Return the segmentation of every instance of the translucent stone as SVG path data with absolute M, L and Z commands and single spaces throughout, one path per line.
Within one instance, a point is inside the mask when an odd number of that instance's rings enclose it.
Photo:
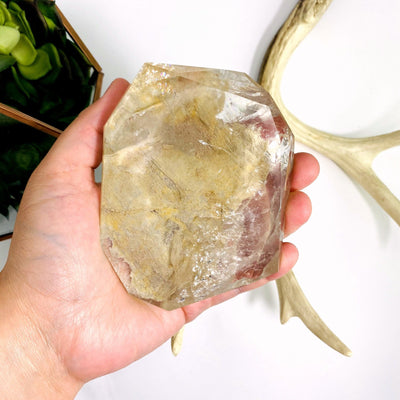
M 289 187 L 289 178 L 293 157 L 293 136 L 271 97 L 265 90 L 244 73 L 212 69 L 167 65 L 145 64 L 105 126 L 101 212 L 101 240 L 103 249 L 123 284 L 129 293 L 167 309 L 173 309 L 250 283 L 278 271 L 282 236 L 284 211 Z

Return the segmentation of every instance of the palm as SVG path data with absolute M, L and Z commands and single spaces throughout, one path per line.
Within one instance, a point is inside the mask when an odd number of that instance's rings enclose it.
M 19 214 L 13 246 L 19 241 L 36 244 L 25 249 L 26 253 L 19 251 L 18 258 L 24 258 L 13 271 L 23 278 L 20 283 L 24 286 L 23 293 L 35 289 L 30 298 L 34 308 L 41 311 L 40 317 L 51 323 L 49 331 L 54 333 L 53 340 L 74 376 L 84 381 L 122 367 L 143 355 L 175 333 L 184 322 L 183 312 L 168 313 L 137 300 L 128 295 L 102 252 L 99 242 L 99 204 L 100 190 L 94 181 L 93 171 L 87 174 L 86 168 L 75 172 L 72 176 L 61 173 L 57 176 L 53 174 L 46 176 L 46 170 L 39 180 L 46 182 L 46 188 L 36 184 L 37 172 L 28 186 Z M 142 340 L 157 336 L 162 337 L 150 343 L 147 349 L 141 350 Z M 138 328 L 137 319 L 141 319 L 145 322 Z M 170 322 L 166 321 L 169 313 Z M 115 354 L 121 355 L 116 360 Z
M 118 81 L 102 100 L 80 117 L 63 135 L 30 180 L 20 209 L 10 253 L 7 272 L 14 275 L 15 289 L 29 300 L 29 305 L 44 323 L 49 339 L 72 375 L 83 382 L 123 367 L 152 350 L 178 331 L 183 324 L 193 319 L 203 310 L 236 294 L 243 289 L 232 292 L 170 312 L 148 304 L 128 295 L 102 252 L 99 241 L 99 186 L 95 183 L 93 170 L 100 163 L 102 126 L 127 86 L 126 82 Z M 286 215 L 286 228 L 289 233 L 305 222 L 310 212 L 307 197 L 300 192 L 294 191 L 289 202 Z M 303 155 L 298 157 L 293 177 L 293 190 L 306 186 L 314 179 L 318 171 L 316 161 Z M 295 248 L 286 243 L 283 249 L 280 276 L 294 265 L 297 255 Z M 252 287 L 262 285 L 263 281 L 256 283 Z

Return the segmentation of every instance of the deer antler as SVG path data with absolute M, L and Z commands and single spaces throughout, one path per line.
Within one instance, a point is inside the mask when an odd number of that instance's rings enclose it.
M 328 345 L 337 351 L 347 356 L 351 356 L 352 352 L 326 325 L 312 307 L 305 296 L 296 279 L 294 273 L 290 271 L 283 277 L 277 280 L 276 283 L 278 288 L 281 313 L 280 317 L 282 325 L 285 323 L 292 317 L 298 316 L 308 328 L 318 337 Z
M 319 20 L 330 4 L 332 0 L 303 0 L 298 3 L 278 33 L 267 52 L 261 77 L 261 85 L 268 90 L 278 105 L 297 139 L 328 156 L 336 155 L 335 161 L 339 163 L 346 158 L 337 148 L 338 142 L 343 143 L 341 139 L 307 126 L 292 115 L 283 104 L 280 93 L 280 86 L 284 69 L 293 51 Z M 281 312 L 281 324 L 286 323 L 290 318 L 295 316 L 299 317 L 308 328 L 318 337 L 327 344 L 339 352 L 347 356 L 351 355 L 350 349 L 329 329 L 309 303 L 298 283 L 293 272 L 290 272 L 277 281 Z M 355 140 L 345 139 L 342 147 L 347 148 L 350 141 L 353 146 L 361 147 Z M 348 170 L 354 169 L 354 148 L 353 151 L 352 164 Z M 366 160 L 368 152 L 364 152 Z
M 260 80 L 262 85 L 270 92 L 295 135 L 296 139 L 331 159 L 349 175 L 352 179 L 360 184 L 400 226 L 400 201 L 378 177 L 373 170 L 372 164 L 377 155 L 384 150 L 400 145 L 400 130 L 383 135 L 357 139 L 338 137 L 306 125 L 289 112 L 283 103 L 280 92 L 280 86 L 284 70 L 291 55 L 298 45 L 317 23 L 330 4 L 333 0 L 303 0 L 298 3 L 278 33 L 268 50 L 265 58 Z
M 400 202 L 376 175 L 372 168 L 373 161 L 380 152 L 389 148 L 400 145 L 400 130 L 388 134 L 359 139 L 341 138 L 316 129 L 305 124 L 288 111 L 283 103 L 280 93 L 280 88 L 283 72 L 291 55 L 297 46 L 312 29 L 320 19 L 333 0 L 300 0 L 278 33 L 268 50 L 266 54 L 260 78 L 261 83 L 272 95 L 295 135 L 296 139 L 331 159 L 366 190 L 400 226 Z M 350 356 L 351 352 L 326 325 L 311 306 L 300 287 L 293 273 L 290 272 L 277 281 L 281 310 L 281 322 L 284 323 L 293 316 L 298 316 L 311 331 L 328 345 L 346 356 Z M 177 336 L 173 338 L 172 343 L 174 354 L 178 353 L 181 347 L 182 331 Z
M 183 341 L 184 327 L 182 327 L 175 335 L 171 337 L 171 350 L 174 356 L 178 356 L 182 348 Z

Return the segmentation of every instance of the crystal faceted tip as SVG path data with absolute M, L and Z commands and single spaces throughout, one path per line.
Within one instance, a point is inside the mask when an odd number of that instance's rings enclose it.
M 232 71 L 149 63 L 144 65 L 109 119 L 104 130 L 104 143 L 101 211 L 101 241 L 104 252 L 129 293 L 166 309 L 174 309 L 247 284 L 270 275 L 278 271 L 283 230 L 283 219 L 289 187 L 289 176 L 293 161 L 293 136 L 270 95 L 246 74 Z

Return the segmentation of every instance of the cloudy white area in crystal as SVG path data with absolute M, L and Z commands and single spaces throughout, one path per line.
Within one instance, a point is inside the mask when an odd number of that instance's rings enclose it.
M 103 249 L 128 292 L 167 309 L 173 309 L 249 283 L 276 272 L 279 267 L 283 217 L 288 191 L 288 181 L 293 159 L 293 137 L 286 123 L 269 94 L 244 73 L 182 66 L 145 64 L 107 123 L 104 132 L 104 143 L 101 218 L 101 237 Z

